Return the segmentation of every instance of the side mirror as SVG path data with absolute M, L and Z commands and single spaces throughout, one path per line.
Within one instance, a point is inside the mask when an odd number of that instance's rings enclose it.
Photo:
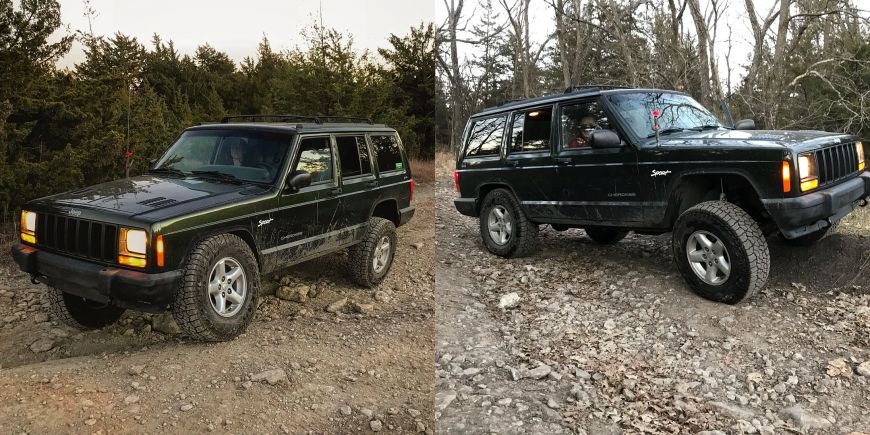
M 295 192 L 305 187 L 310 186 L 311 182 L 311 174 L 306 171 L 302 170 L 296 170 L 291 172 L 287 179 L 285 190 Z
M 756 127 L 754 121 L 755 120 L 749 119 L 738 120 L 734 125 L 734 129 L 737 130 L 754 130 Z
M 614 131 L 602 129 L 600 130 L 596 130 L 592 132 L 590 143 L 591 147 L 596 148 L 619 148 L 623 146 L 623 142 Z
M 158 160 L 159 159 L 152 159 L 150 160 L 149 161 L 149 169 L 153 169 L 155 166 Z

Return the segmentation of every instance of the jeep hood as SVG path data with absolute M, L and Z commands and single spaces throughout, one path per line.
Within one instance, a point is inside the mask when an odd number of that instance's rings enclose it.
M 842 134 L 819 131 L 803 130 L 797 131 L 775 130 L 708 130 L 699 132 L 689 131 L 660 137 L 660 145 L 685 146 L 701 146 L 742 147 L 774 147 L 781 148 L 810 149 L 824 145 L 849 141 L 858 140 L 856 137 Z
M 188 178 L 142 175 L 83 188 L 44 198 L 36 202 L 47 205 L 86 209 L 97 211 L 101 210 L 127 217 L 141 216 L 149 213 L 156 218 L 164 218 L 180 214 L 187 210 L 207 208 L 236 200 L 253 193 L 265 191 L 262 187 L 217 182 L 199 178 Z

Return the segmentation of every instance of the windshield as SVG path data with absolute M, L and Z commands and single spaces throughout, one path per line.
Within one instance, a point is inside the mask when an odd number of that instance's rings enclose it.
M 265 183 L 273 183 L 279 172 L 291 142 L 290 134 L 272 132 L 220 129 L 213 130 L 192 130 L 184 132 L 157 163 L 152 171 L 174 172 L 185 175 L 214 176 L 245 181 Z
M 654 116 L 658 115 L 659 134 L 666 132 L 670 133 L 688 130 L 697 130 L 717 128 L 724 128 L 721 122 L 706 108 L 689 96 L 675 93 L 656 92 L 621 93 L 609 96 L 608 99 L 625 121 L 630 129 L 641 138 L 655 137 L 655 121 Z

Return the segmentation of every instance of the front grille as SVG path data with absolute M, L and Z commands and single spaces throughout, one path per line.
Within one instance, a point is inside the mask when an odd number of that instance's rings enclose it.
M 116 225 L 59 215 L 52 214 L 38 213 L 36 231 L 37 245 L 57 252 L 79 257 L 104 261 L 115 262 L 117 255 L 117 233 L 118 229 Z
M 845 143 L 821 149 L 814 152 L 816 162 L 818 167 L 819 185 L 822 186 L 836 182 L 853 174 L 858 171 L 858 157 L 856 148 L 854 143 Z

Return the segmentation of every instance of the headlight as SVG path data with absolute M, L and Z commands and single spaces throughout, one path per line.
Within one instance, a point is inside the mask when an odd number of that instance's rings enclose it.
M 858 159 L 858 170 L 861 171 L 865 168 L 865 164 L 864 151 L 863 143 L 860 141 L 855 142 Z
M 121 228 L 119 236 L 119 255 L 118 259 L 119 263 L 131 266 L 140 267 L 145 267 L 146 263 L 145 256 L 147 244 L 147 233 L 143 230 Z
M 21 240 L 32 244 L 36 244 L 36 239 L 35 235 L 37 216 L 35 212 L 22 210 L 20 220 L 20 236 Z
M 798 172 L 800 179 L 800 183 L 801 191 L 807 191 L 818 187 L 818 173 L 814 155 L 810 153 L 798 155 Z

